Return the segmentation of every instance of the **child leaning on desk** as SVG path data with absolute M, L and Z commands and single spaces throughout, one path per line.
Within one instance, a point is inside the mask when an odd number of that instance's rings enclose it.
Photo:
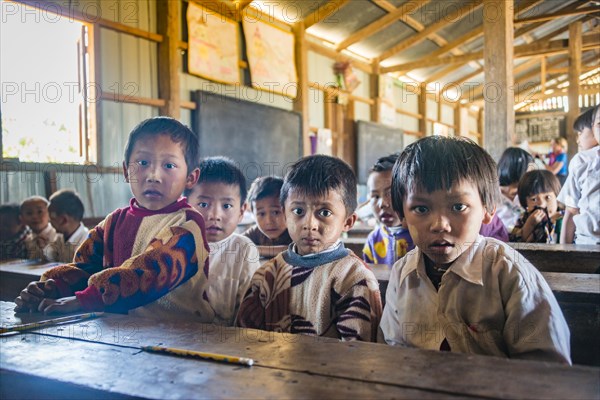
M 102 310 L 116 312 L 128 311 L 154 317 L 185 317 L 198 321 L 212 320 L 212 310 L 205 299 L 208 273 L 208 250 L 202 216 L 188 204 L 186 199 L 180 197 L 184 189 L 192 187 L 198 179 L 199 171 L 197 167 L 198 139 L 189 129 L 174 119 L 162 116 L 143 121 L 130 133 L 125 150 L 123 166 L 124 176 L 134 195 L 128 207 L 115 210 L 90 232 L 89 237 L 78 250 L 73 263 L 56 267 L 43 274 L 40 282 L 31 282 L 15 300 L 18 312 L 26 310 L 63 313 L 81 310 Z
M 499 193 L 495 161 L 480 147 L 469 139 L 432 136 L 420 140 L 408 146 L 400 156 L 393 170 L 392 196 L 394 209 L 405 219 L 416 247 L 393 266 L 386 295 L 386 304 L 380 326 L 383 337 L 388 344 L 438 350 L 570 363 L 569 330 L 555 297 L 542 276 L 528 261 L 503 242 L 478 235 L 481 224 L 491 220 Z
M 189 202 L 203 215 L 206 225 L 206 234 L 210 249 L 209 260 L 209 284 L 207 292 L 209 302 L 214 310 L 215 317 L 212 323 L 228 326 L 232 326 L 241 301 L 253 275 L 260 265 L 258 250 L 251 240 L 235 232 L 238 224 L 242 219 L 246 206 L 246 181 L 242 172 L 231 159 L 223 157 L 209 157 L 200 161 L 199 168 L 201 172 L 198 182 L 192 189 L 185 189 Z
M 345 248 L 340 238 L 342 233 L 348 231 L 356 221 L 355 209 L 357 204 L 356 178 L 350 167 L 343 161 L 333 157 L 318 155 L 303 158 L 293 164 L 285 178 L 280 197 L 286 215 L 287 227 L 293 242 L 287 249 L 259 268 L 252 279 L 251 285 L 241 305 L 237 320 L 239 326 L 273 331 L 305 334 L 338 338 L 344 340 L 374 341 L 381 312 L 381 300 L 377 281 L 374 275 L 354 253 Z

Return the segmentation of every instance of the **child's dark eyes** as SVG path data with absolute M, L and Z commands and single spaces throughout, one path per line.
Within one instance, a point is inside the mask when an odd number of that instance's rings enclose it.
M 227 203 L 223 205 L 223 208 L 228 209 L 230 209 L 234 207 L 232 206 L 234 205 L 230 204 Z
M 411 211 L 415 212 L 417 214 L 423 214 L 427 212 L 428 210 L 428 208 L 424 206 L 416 206 L 411 208 Z
M 303 215 L 304 211 L 302 208 L 294 208 L 291 210 L 293 214 L 298 215 L 298 216 Z
M 165 166 L 165 168 L 169 169 L 173 169 L 177 167 L 176 166 L 174 163 L 166 163 Z
M 322 210 L 320 210 L 318 214 L 323 217 L 328 217 L 332 215 L 333 214 L 330 210 L 324 209 Z
M 455 204 L 452 206 L 452 210 L 455 211 L 459 212 L 464 211 L 468 208 L 467 207 L 465 204 L 461 204 L 459 203 L 460 204 Z
M 208 203 L 206 202 L 199 202 L 198 205 L 200 208 L 206 208 L 208 207 Z
M 136 163 L 141 166 L 147 166 L 149 164 L 147 160 L 138 160 Z
M 267 214 L 264 212 L 260 212 L 256 214 L 258 217 L 263 217 Z

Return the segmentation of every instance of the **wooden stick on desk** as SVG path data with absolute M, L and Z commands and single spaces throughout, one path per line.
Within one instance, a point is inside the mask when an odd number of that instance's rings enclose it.
M 203 352 L 181 349 L 156 346 L 142 346 L 141 349 L 146 352 L 168 354 L 183 357 L 189 357 L 205 359 L 248 366 L 253 366 L 254 360 L 249 358 L 224 355 L 220 354 Z
M 45 320 L 37 322 L 18 325 L 7 327 L 0 327 L 0 334 L 11 332 L 22 331 L 37 329 L 41 327 L 73 322 L 94 318 L 101 316 L 104 312 L 94 312 L 90 313 L 75 315 L 68 316 Z

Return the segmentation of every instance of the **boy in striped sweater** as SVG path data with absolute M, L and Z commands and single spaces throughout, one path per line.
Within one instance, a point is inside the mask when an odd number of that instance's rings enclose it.
M 352 170 L 345 162 L 333 157 L 319 155 L 302 158 L 294 164 L 286 176 L 279 199 L 285 211 L 288 230 L 293 242 L 286 251 L 282 252 L 258 269 L 252 279 L 251 285 L 240 307 L 237 322 L 239 326 L 267 330 L 338 338 L 344 340 L 374 341 L 382 307 L 378 283 L 374 275 L 355 254 L 345 248 L 340 238 L 341 234 L 348 231 L 356 221 L 356 178 Z

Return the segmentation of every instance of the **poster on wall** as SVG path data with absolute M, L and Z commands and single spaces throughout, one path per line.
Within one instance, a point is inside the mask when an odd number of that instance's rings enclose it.
M 243 27 L 252 82 L 252 86 L 258 89 L 279 93 L 287 97 L 295 98 L 297 94 L 297 77 L 295 64 L 294 41 L 293 34 L 268 23 L 253 20 L 249 21 L 243 19 Z
M 188 72 L 213 81 L 230 84 L 240 84 L 241 80 L 240 76 L 239 61 L 240 48 L 237 22 L 218 15 L 205 12 L 205 8 L 189 1 L 187 12 L 188 40 Z

